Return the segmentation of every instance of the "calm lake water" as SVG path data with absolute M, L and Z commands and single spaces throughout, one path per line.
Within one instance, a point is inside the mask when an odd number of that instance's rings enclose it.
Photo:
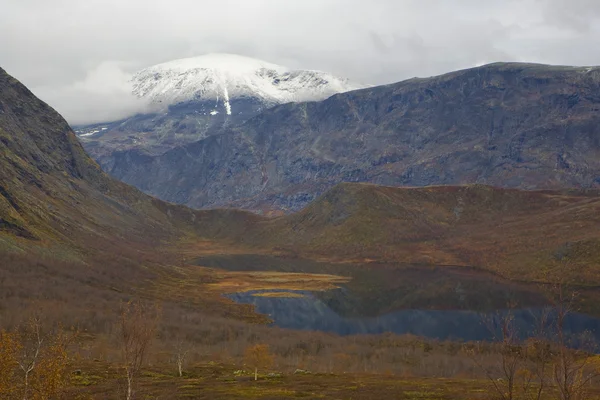
M 259 313 L 266 314 L 273 320 L 273 324 L 283 328 L 329 332 L 345 335 L 360 334 L 379 334 L 389 332 L 400 334 L 410 334 L 443 340 L 492 340 L 500 334 L 494 328 L 508 311 L 481 312 L 465 310 L 420 310 L 416 309 L 396 311 L 373 317 L 349 317 L 340 315 L 323 301 L 310 292 L 298 292 L 305 297 L 267 297 L 255 296 L 256 292 L 247 292 L 228 295 L 233 301 L 254 305 Z M 565 330 L 575 343 L 579 340 L 578 336 L 587 333 L 594 336 L 600 344 L 600 319 L 581 314 L 574 313 L 567 316 Z M 511 311 L 520 336 L 525 337 L 535 335 L 542 309 L 518 309 Z M 551 317 L 549 324 L 553 323 Z
M 524 338 L 533 335 L 543 309 L 549 305 L 545 288 L 507 280 L 484 271 L 464 267 L 385 264 L 330 264 L 295 258 L 254 255 L 216 255 L 196 260 L 198 265 L 237 271 L 265 271 L 323 273 L 346 276 L 352 279 L 340 288 L 321 292 L 297 292 L 304 297 L 267 297 L 253 296 L 257 292 L 238 293 L 227 295 L 235 301 L 254 305 L 257 312 L 268 315 L 276 326 L 293 329 L 331 332 L 343 335 L 393 333 L 410 334 L 443 340 L 492 340 L 499 336 L 497 324 L 507 312 L 507 304 L 514 304 L 512 314 L 520 336 Z M 572 338 L 573 346 L 578 346 L 581 335 L 590 336 L 600 343 L 600 318 L 585 314 L 573 313 L 567 316 L 564 331 Z

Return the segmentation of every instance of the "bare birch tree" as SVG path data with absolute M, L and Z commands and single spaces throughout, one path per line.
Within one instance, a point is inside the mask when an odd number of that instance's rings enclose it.
M 122 354 L 127 382 L 126 399 L 130 400 L 135 399 L 137 379 L 156 331 L 160 313 L 159 307 L 155 305 L 149 305 L 140 301 L 130 301 L 122 304 L 119 323 L 120 325 L 120 338 Z
M 17 363 L 23 374 L 23 399 L 27 400 L 31 389 L 30 384 L 30 377 L 38 364 L 44 340 L 41 333 L 41 324 L 39 316 L 33 316 L 30 320 L 23 334 L 26 340 L 21 340 L 20 353 L 17 359 Z
M 523 354 L 523 350 L 519 342 L 519 333 L 515 323 L 513 310 L 511 305 L 504 315 L 498 314 L 484 319 L 484 322 L 491 334 L 493 339 L 498 342 L 500 359 L 497 368 L 485 368 L 477 361 L 477 355 L 473 356 L 474 361 L 483 368 L 487 377 L 498 396 L 503 400 L 513 400 L 515 397 L 515 390 L 517 373 L 524 360 Z
M 188 353 L 189 353 L 189 349 L 186 343 L 183 339 L 178 339 L 175 345 L 174 352 L 174 357 L 178 372 L 178 376 L 181 377 L 183 376 L 183 369 L 184 369 Z
M 528 399 L 533 400 L 541 400 L 549 382 L 548 371 L 550 367 L 552 359 L 552 351 L 551 344 L 548 339 L 548 321 L 550 314 L 550 308 L 543 308 L 539 313 L 531 312 L 535 322 L 531 337 L 527 339 L 524 348 L 525 353 L 528 364 L 528 368 L 525 372 L 522 384 L 523 392 Z
M 557 348 L 552 373 L 552 379 L 559 393 L 559 400 L 583 400 L 587 398 L 587 387 L 589 383 L 597 374 L 597 370 L 590 365 L 592 358 L 589 354 L 596 346 L 595 340 L 583 334 L 575 338 L 566 334 L 567 317 L 576 310 L 579 293 L 572 279 L 575 266 L 574 260 L 578 257 L 576 249 L 567 244 L 561 253 L 555 256 L 558 266 L 548 273 L 547 278 L 550 283 L 550 296 L 553 303 L 553 311 L 555 320 L 553 326 L 553 340 Z

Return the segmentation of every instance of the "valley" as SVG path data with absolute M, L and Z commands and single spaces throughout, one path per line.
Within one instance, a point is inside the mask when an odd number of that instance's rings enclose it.
M 568 361 L 574 370 L 595 378 L 597 349 L 594 335 L 598 325 L 600 198 L 595 188 L 528 190 L 477 185 L 398 187 L 352 182 L 333 183 L 300 211 L 267 215 L 229 208 L 197 210 L 153 198 L 109 176 L 88 155 L 65 120 L 9 74 L 0 69 L 0 341 L 0 368 L 10 372 L 0 394 L 6 398 L 25 390 L 18 366 L 19 346 L 35 346 L 36 331 L 55 346 L 43 349 L 44 368 L 56 368 L 59 379 L 51 385 L 48 373 L 34 373 L 36 385 L 55 392 L 45 397 L 122 398 L 128 382 L 124 373 L 132 368 L 122 342 L 130 318 L 151 333 L 145 361 L 133 375 L 138 395 L 173 398 L 372 398 L 373 393 L 401 398 L 489 398 L 503 374 L 500 368 L 510 346 L 521 348 L 515 362 L 531 374 L 519 376 L 525 394 L 546 383 L 548 399 L 559 387 L 544 374 L 541 381 L 531 378 L 535 372 Z M 543 317 L 545 307 L 554 311 L 538 333 L 535 322 Z M 588 395 L 595 396 L 600 388 L 590 380 Z M 577 293 L 576 299 L 565 303 L 565 293 Z M 52 349 L 65 356 L 55 364 Z M 559 313 L 568 304 L 568 317 Z M 224 134 L 209 140 L 228 140 Z

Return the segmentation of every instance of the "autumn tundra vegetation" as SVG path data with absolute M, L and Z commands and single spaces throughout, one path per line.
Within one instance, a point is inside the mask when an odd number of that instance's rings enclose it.
M 597 349 L 592 335 L 572 335 L 562 328 L 575 311 L 599 316 L 600 198 L 595 190 L 526 191 L 477 185 L 402 188 L 353 183 L 338 184 L 301 211 L 273 218 L 234 209 L 196 210 L 154 199 L 108 176 L 88 157 L 64 119 L 0 68 L 0 399 L 160 399 L 183 398 L 218 399 L 545 399 L 576 400 L 600 398 Z M 310 292 L 348 318 L 383 315 L 400 310 L 477 310 L 493 341 L 437 340 L 391 333 L 346 335 L 279 328 L 248 304 L 237 304 L 226 296 L 233 293 L 271 289 Z M 517 310 L 532 307 L 548 310 L 534 315 L 536 329 L 525 337 L 514 317 Z M 339 302 L 338 293 L 354 295 Z
M 564 334 L 565 317 L 577 311 L 579 290 L 563 278 L 560 268 L 568 268 L 569 260 L 564 258 L 553 272 L 554 282 L 543 287 L 549 301 L 544 313 L 535 314 L 535 328 L 524 338 L 511 310 L 518 304 L 507 304 L 508 312 L 480 317 L 494 340 L 473 342 L 445 341 L 393 334 L 339 336 L 331 333 L 286 330 L 268 326 L 247 314 L 246 322 L 214 311 L 212 302 L 182 304 L 169 297 L 157 299 L 142 291 L 132 298 L 116 289 L 89 300 L 95 302 L 107 302 L 101 318 L 72 306 L 69 314 L 58 313 L 50 303 L 23 301 L 21 311 L 13 314 L 3 307 L 3 329 L 0 335 L 0 399 L 113 398 L 118 399 L 171 398 L 346 398 L 374 398 L 374 393 L 384 398 L 511 399 L 590 399 L 600 395 L 600 357 L 595 355 L 597 347 L 591 336 Z M 49 269 L 57 267 L 56 263 L 38 260 Z M 14 298 L 3 304 L 15 304 Z M 199 285 L 213 285 L 214 280 Z

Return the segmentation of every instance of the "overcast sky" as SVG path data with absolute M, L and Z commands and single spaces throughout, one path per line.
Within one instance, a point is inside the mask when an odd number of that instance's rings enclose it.
M 236 53 L 295 68 L 323 70 L 370 84 L 390 83 L 416 76 L 428 76 L 496 61 L 523 61 L 575 65 L 600 65 L 600 1 L 592 0 L 192 0 L 2 0 L 0 10 L 0 65 L 60 112 L 73 124 L 116 119 L 133 112 L 137 106 L 125 92 L 128 75 L 141 68 L 165 61 L 213 52 Z

